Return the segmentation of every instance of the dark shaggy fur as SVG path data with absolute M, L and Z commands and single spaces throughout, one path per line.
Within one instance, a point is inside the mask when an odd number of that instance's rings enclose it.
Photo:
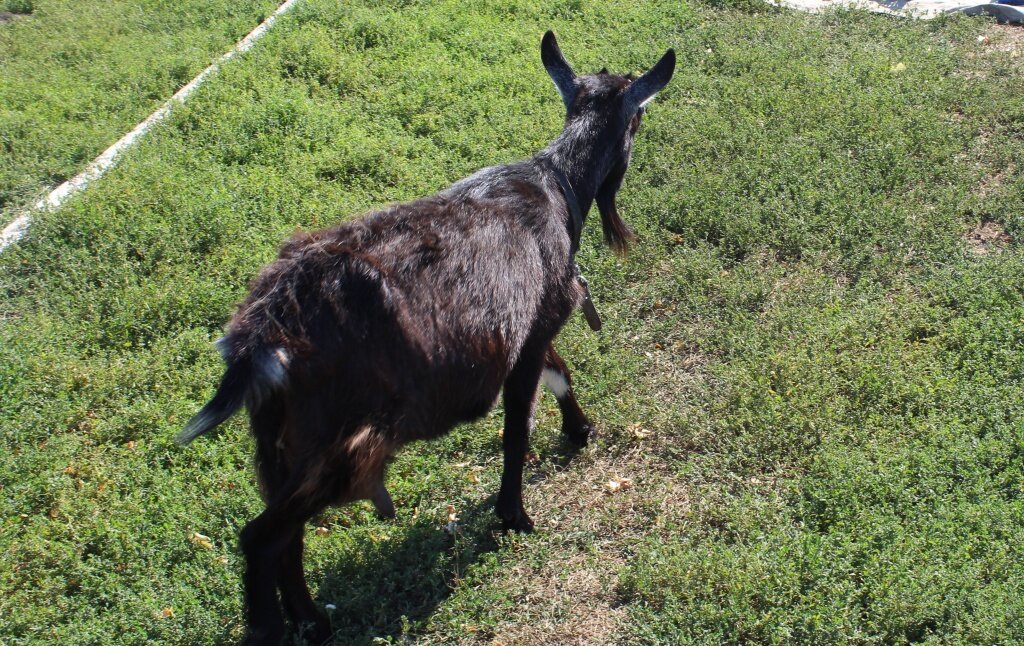
M 260 273 L 219 345 L 228 367 L 216 395 L 188 424 L 180 439 L 186 442 L 212 429 L 246 405 L 256 441 L 258 472 L 267 508 L 240 533 L 247 564 L 244 582 L 250 643 L 277 643 L 284 633 L 277 594 L 294 624 L 312 623 L 317 640 L 328 637 L 327 626 L 309 595 L 302 572 L 303 524 L 326 506 L 369 497 L 384 515 L 395 513 L 383 482 L 386 462 L 403 443 L 441 436 L 455 425 L 483 416 L 505 392 L 504 471 L 496 508 L 505 528 L 529 532 L 533 525 L 522 505 L 522 471 L 534 401 L 542 370 L 558 396 L 565 434 L 579 445 L 585 444 L 592 428 L 573 396 L 567 369 L 551 343 L 582 297 L 572 258 L 576 243 L 570 199 L 584 216 L 596 200 L 607 243 L 622 251 L 634 235 L 617 214 L 615 203 L 646 102 L 669 81 L 675 64 L 671 49 L 652 70 L 637 80 L 605 73 L 576 78 L 549 31 L 542 43 L 542 57 L 568 111 L 563 134 L 530 160 L 484 169 L 434 196 L 387 208 L 351 223 L 296 236 L 284 246 L 278 259 Z M 571 188 L 564 193 L 556 177 L 560 171 Z

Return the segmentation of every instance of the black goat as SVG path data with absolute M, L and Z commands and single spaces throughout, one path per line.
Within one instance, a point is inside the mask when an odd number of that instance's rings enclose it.
M 504 470 L 495 510 L 506 528 L 529 532 L 534 527 L 522 504 L 522 472 L 537 387 L 542 376 L 558 397 L 567 438 L 583 446 L 593 429 L 572 394 L 568 372 L 551 343 L 586 292 L 573 262 L 585 216 L 596 200 L 606 241 L 620 251 L 634 235 L 618 215 L 615 204 L 646 102 L 670 81 L 676 60 L 672 49 L 640 79 L 601 73 L 576 77 L 550 31 L 541 44 L 542 60 L 568 109 L 562 135 L 528 161 L 484 169 L 432 197 L 390 207 L 350 223 L 296 236 L 284 246 L 278 259 L 262 271 L 219 344 L 228 367 L 214 397 L 188 424 L 179 439 L 184 442 L 206 433 L 246 405 L 257 447 L 257 469 L 267 509 L 243 528 L 240 539 L 247 563 L 244 581 L 249 643 L 278 643 L 284 630 L 276 589 L 289 618 L 297 625 L 312 623 L 316 640 L 330 635 L 309 594 L 302 569 L 304 523 L 328 505 L 369 498 L 385 516 L 394 512 L 383 482 L 386 461 L 403 443 L 442 436 L 455 425 L 485 415 L 504 388 Z

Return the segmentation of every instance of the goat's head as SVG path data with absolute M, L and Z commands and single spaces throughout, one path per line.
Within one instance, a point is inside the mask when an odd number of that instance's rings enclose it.
M 675 65 L 675 50 L 669 49 L 654 67 L 638 78 L 627 75 L 610 74 L 604 69 L 593 75 L 577 76 L 562 54 L 553 33 L 549 30 L 544 36 L 541 46 L 542 62 L 555 84 L 567 110 L 565 130 L 588 142 L 593 149 L 592 155 L 585 163 L 593 165 L 588 174 L 596 180 L 595 200 L 600 213 L 605 241 L 617 252 L 624 252 L 635 235 L 618 214 L 615 199 L 630 161 L 633 141 L 648 102 L 671 80 Z

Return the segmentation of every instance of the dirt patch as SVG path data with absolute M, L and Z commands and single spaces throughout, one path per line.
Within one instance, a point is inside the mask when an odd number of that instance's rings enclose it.
M 1011 239 L 1000 224 L 990 221 L 984 221 L 967 233 L 966 238 L 969 251 L 976 255 L 982 256 L 1000 252 L 1010 243 Z
M 526 488 L 526 507 L 532 511 L 544 544 L 531 546 L 534 551 L 542 551 L 547 557 L 539 560 L 521 559 L 495 584 L 516 602 L 517 613 L 484 634 L 467 634 L 464 643 L 510 646 L 545 644 L 557 646 L 613 645 L 623 643 L 622 626 L 628 622 L 628 609 L 622 606 L 617 590 L 618 574 L 634 555 L 637 544 L 652 530 L 664 525 L 668 517 L 677 518 L 688 511 L 691 497 L 685 484 L 662 462 L 651 455 L 644 441 L 614 454 L 581 453 L 567 468 L 556 470 Z
M 978 195 L 981 199 L 987 197 L 995 192 L 1003 185 L 1004 181 L 1008 175 L 1013 175 L 1016 169 L 1012 163 L 1006 167 L 984 178 L 980 184 L 978 190 Z
M 529 596 L 523 599 L 520 607 L 528 616 L 527 621 L 518 616 L 504 626 L 499 627 L 494 638 L 480 641 L 490 645 L 514 646 L 540 644 L 563 646 L 609 645 L 617 643 L 617 628 L 624 618 L 625 608 L 615 607 L 613 595 L 608 592 L 607 574 L 599 572 L 581 556 L 566 560 L 556 559 L 539 570 L 519 566 L 507 578 L 510 592 L 530 590 Z
M 1024 26 L 1020 25 L 998 24 L 992 24 L 981 37 L 982 48 L 985 53 L 1002 52 L 1009 53 L 1011 57 L 1020 57 L 1024 52 Z
M 955 73 L 963 78 L 974 79 L 989 79 L 993 72 L 993 65 L 999 65 L 1003 56 L 1007 55 L 1016 62 L 1024 59 L 1024 26 L 1016 25 L 991 23 L 977 39 L 977 47 L 966 52 L 964 60 L 971 63 Z

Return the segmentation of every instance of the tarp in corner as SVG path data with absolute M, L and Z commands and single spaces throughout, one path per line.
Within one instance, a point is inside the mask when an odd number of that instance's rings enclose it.
M 987 3 L 968 0 L 770 0 L 774 5 L 812 12 L 817 12 L 839 7 L 848 8 L 856 8 L 899 16 L 929 19 L 944 13 L 960 12 L 970 15 L 991 15 L 1001 22 L 1024 23 L 1024 0 L 997 0 L 991 3 Z

